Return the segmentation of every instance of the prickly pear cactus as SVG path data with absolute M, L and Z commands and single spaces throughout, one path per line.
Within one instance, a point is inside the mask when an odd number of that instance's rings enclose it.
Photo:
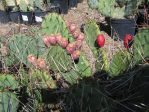
M 102 70 L 107 72 L 109 69 L 109 60 L 107 54 L 106 49 L 103 48 L 101 49 L 98 50 L 99 59 L 99 63 L 101 64 L 97 64 L 101 66 L 95 67 Z M 101 68 L 99 68 L 99 67 L 100 67 Z
M 110 76 L 112 77 L 117 76 L 127 70 L 128 66 L 129 66 L 131 57 L 129 53 L 130 52 L 124 51 L 120 51 L 116 52 L 114 56 L 111 56 L 113 57 L 109 59 L 108 54 L 106 48 L 102 47 L 104 48 L 97 48 L 95 45 L 96 39 L 98 35 L 100 32 L 96 23 L 92 21 L 88 22 L 85 26 L 84 30 L 87 37 L 86 36 L 86 41 L 88 45 L 91 49 L 94 54 L 95 58 L 97 59 L 96 64 L 96 69 L 97 69 L 96 71 L 102 70 L 103 71 L 109 73 Z M 112 60 L 111 62 L 109 61 Z
M 98 8 L 98 2 L 99 4 L 98 0 L 88 0 L 88 5 L 93 9 L 94 9 Z
M 55 72 L 55 73 L 59 73 L 63 76 L 65 80 L 72 84 L 76 83 L 78 80 L 79 79 L 84 78 L 82 77 L 87 77 L 92 75 L 91 67 L 90 67 L 88 62 L 84 54 L 81 51 L 80 57 L 78 62 L 76 63 L 72 60 L 71 55 L 67 53 L 66 48 L 65 49 L 63 48 L 58 44 L 51 46 L 48 49 L 48 51 L 46 55 L 45 54 L 46 61 L 49 66 L 49 68 Z M 46 16 L 46 17 L 42 24 L 42 33 L 44 33 L 46 35 L 56 34 L 60 33 L 62 37 L 68 39 L 69 44 L 70 44 L 76 41 L 72 34 L 70 32 L 65 22 L 62 18 L 62 17 L 57 14 L 53 13 Z M 79 49 L 80 51 L 80 48 Z
M 48 53 L 46 57 L 47 57 L 46 60 L 46 61 L 51 69 L 56 72 L 65 72 L 70 70 L 72 65 L 71 57 L 69 56 L 65 50 L 66 49 L 64 49 L 59 46 L 51 46 L 51 49 L 50 47 Z
M 70 69 L 71 65 L 71 60 L 70 58 L 64 50 L 64 49 L 59 46 L 51 46 L 47 54 L 47 61 L 50 66 L 52 70 L 62 72 L 68 71 Z M 73 40 L 73 38 L 69 32 L 66 25 L 64 19 L 63 21 L 62 17 L 55 13 L 52 13 L 48 15 L 45 18 L 45 19 L 42 24 L 42 33 L 46 34 L 44 35 L 56 34 L 60 33 L 63 37 L 69 39 L 69 40 Z
M 18 107 L 19 102 L 15 93 L 8 91 L 10 90 L 14 90 L 18 88 L 19 86 L 18 87 L 18 82 L 16 80 L 14 76 L 7 74 L 0 74 L 0 111 L 3 112 L 9 111 L 10 112 L 16 112 Z
M 149 29 L 143 29 L 139 31 L 134 38 L 133 50 L 134 52 L 134 60 L 133 58 L 134 64 L 138 64 L 144 62 L 146 62 L 149 58 L 149 43 L 148 45 L 149 41 L 149 36 L 148 38 L 149 33 Z
M 30 81 L 32 84 L 34 86 L 41 89 L 47 89 L 48 88 L 53 89 L 57 88 L 56 82 L 53 80 L 51 74 L 48 73 L 48 72 L 36 69 L 37 70 L 32 70 L 31 74 Z
M 44 35 L 56 34 L 60 33 L 62 36 L 68 39 L 70 40 L 68 41 L 73 41 L 72 35 L 70 34 L 65 23 L 65 22 L 61 16 L 55 13 L 49 13 L 51 14 L 47 15 L 42 23 L 42 33 L 46 34 Z
M 17 110 L 19 102 L 15 93 L 9 92 L 2 92 L 1 90 L 0 95 L 0 112 L 17 112 Z
M 119 51 L 117 52 L 113 55 L 112 62 L 110 63 L 108 72 L 111 77 L 117 76 L 121 74 L 127 70 L 129 69 L 130 64 L 131 60 L 131 56 L 129 52 L 127 51 Z
M 125 16 L 134 16 L 132 15 L 136 14 L 137 8 L 138 10 L 138 6 L 144 1 L 142 0 L 132 0 L 134 1 L 130 0 L 88 0 L 88 3 L 90 7 L 96 9 L 103 15 L 107 17 L 116 18 L 125 18 Z
M 85 24 L 84 31 L 86 36 L 86 40 L 85 38 L 86 42 L 93 52 L 96 58 L 97 56 L 98 58 L 97 48 L 95 44 L 97 36 L 98 36 L 99 33 L 100 35 L 100 31 L 98 27 L 98 26 L 95 21 L 89 21 L 89 22 Z
M 92 70 L 89 63 L 86 58 L 83 54 L 84 53 L 82 53 L 79 59 L 78 63 L 73 63 L 73 68 L 69 71 L 65 73 L 62 73 L 62 75 L 67 82 L 71 84 L 79 83 L 77 82 L 83 78 L 92 76 Z
M 119 7 L 116 1 L 117 0 L 106 0 L 108 1 L 102 0 L 98 0 L 96 1 L 96 5 L 95 9 L 96 9 L 103 15 L 107 17 L 118 18 L 123 18 L 125 13 L 125 7 L 123 6 L 124 7 Z M 93 7 L 94 1 L 94 0 L 88 0 L 88 3 L 91 8 L 95 8 Z M 115 7 L 116 6 L 118 7 Z
M 45 50 L 45 47 L 43 43 L 41 38 L 35 37 L 31 37 L 23 35 L 19 34 L 21 35 L 15 35 L 11 38 L 10 39 L 8 43 L 8 56 L 6 56 L 6 64 L 7 66 L 11 66 L 15 64 L 22 63 L 28 66 L 28 68 L 30 64 L 29 64 L 27 60 L 27 56 L 30 54 L 33 54 L 38 57 L 38 56 L 42 55 Z
M 13 90 L 17 88 L 18 88 L 18 83 L 13 75 L 5 74 L 0 74 L 0 90 L 2 90 L 8 88 L 13 89 Z

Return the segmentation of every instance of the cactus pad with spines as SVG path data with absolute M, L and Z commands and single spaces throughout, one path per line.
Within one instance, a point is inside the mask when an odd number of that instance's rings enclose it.
M 0 90 L 2 90 L 8 88 L 12 89 L 13 90 L 18 88 L 18 83 L 13 75 L 5 74 L 0 74 Z
M 46 34 L 44 35 L 56 34 L 60 33 L 63 37 L 69 39 L 69 41 L 73 41 L 74 40 L 72 36 L 69 32 L 69 30 L 68 30 L 66 25 L 65 22 L 61 16 L 55 13 L 51 13 L 47 15 L 42 23 L 42 33 Z
M 117 76 L 121 74 L 127 70 L 129 68 L 131 60 L 131 56 L 129 52 L 127 51 L 119 51 L 117 52 L 113 55 L 111 63 L 110 62 L 108 73 L 109 73 L 111 77 Z
M 133 48 L 134 54 L 134 60 L 133 58 L 134 64 L 138 64 L 139 63 L 143 60 L 144 62 L 149 59 L 149 43 L 148 45 L 149 41 L 149 36 L 148 38 L 149 34 L 149 29 L 141 29 L 136 35 L 134 38 L 134 42 L 133 46 L 134 50 Z
M 51 69 L 56 72 L 65 72 L 70 70 L 72 64 L 71 59 L 71 58 L 67 53 L 65 50 L 66 49 L 64 49 L 57 45 L 58 46 L 52 46 L 50 47 L 48 53 L 47 51 L 46 61 Z
M 95 44 L 97 36 L 98 36 L 99 33 L 100 35 L 100 31 L 98 27 L 98 26 L 95 21 L 90 21 L 86 23 L 84 29 L 84 30 L 86 36 L 86 40 L 85 38 L 86 42 L 92 51 L 95 57 L 98 57 L 97 48 Z
M 9 92 L 2 92 L 1 90 L 0 95 L 0 112 L 17 112 L 17 110 L 19 102 L 15 93 Z
M 11 66 L 15 64 L 22 63 L 28 66 L 30 65 L 27 60 L 27 56 L 30 54 L 34 54 L 32 55 L 37 56 L 43 55 L 44 51 L 45 51 L 45 47 L 43 43 L 41 38 L 37 37 L 31 37 L 23 35 L 18 34 L 20 35 L 15 35 L 9 40 L 8 45 L 9 51 L 8 49 L 9 54 L 6 58 L 6 64 L 7 66 Z
M 31 75 L 30 83 L 31 81 L 33 88 L 34 86 L 40 89 L 45 89 L 50 88 L 48 89 L 53 89 L 57 88 L 56 82 L 53 80 L 51 74 L 47 73 L 49 72 L 43 71 L 36 69 L 37 70 L 32 70 Z
M 103 49 L 99 49 L 98 52 L 99 58 L 100 66 L 95 67 L 99 69 L 100 69 L 106 72 L 108 71 L 110 62 L 109 61 L 107 54 L 106 49 L 102 48 Z M 99 65 L 99 64 L 98 63 L 98 65 Z M 102 68 L 99 68 L 100 67 Z
M 15 77 L 15 75 L 14 77 L 12 73 L 11 75 L 9 74 L 0 74 L 0 112 L 5 112 L 7 111 L 12 112 L 16 112 L 18 107 L 19 102 L 17 97 L 15 93 L 9 91 L 12 90 L 10 91 L 14 90 L 13 91 L 19 88 L 19 84 Z
M 60 46 L 57 44 L 58 45 L 48 47 L 48 51 L 46 57 L 45 57 L 50 69 L 54 71 L 55 73 L 59 73 L 63 76 L 65 80 L 72 84 L 76 83 L 77 81 L 83 77 L 87 77 L 92 75 L 91 68 L 84 54 L 82 52 L 81 54 L 78 63 L 74 63 L 70 56 L 66 51 L 66 49 L 64 49 Z M 71 43 L 75 41 L 75 40 L 72 35 L 69 31 L 64 21 L 61 16 L 57 15 L 59 14 L 52 13 L 52 14 L 47 15 L 45 19 L 42 24 L 42 32 L 46 35 L 55 34 L 60 33 L 62 36 L 63 37 L 69 40 L 69 43 Z

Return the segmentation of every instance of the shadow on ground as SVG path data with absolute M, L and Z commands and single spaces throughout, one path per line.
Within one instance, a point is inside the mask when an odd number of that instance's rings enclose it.
M 42 97 L 42 101 L 46 104 L 44 105 L 53 104 L 58 104 L 59 102 L 62 112 L 148 112 L 149 100 L 149 95 L 148 97 L 149 91 L 149 75 L 148 77 L 149 70 L 149 66 L 138 66 L 133 69 L 126 73 L 125 73 L 118 77 L 114 78 L 109 78 L 106 72 L 99 72 L 94 75 L 94 77 L 84 79 L 79 81 L 78 84 L 70 86 L 70 88 L 63 91 L 61 90 L 41 90 Z

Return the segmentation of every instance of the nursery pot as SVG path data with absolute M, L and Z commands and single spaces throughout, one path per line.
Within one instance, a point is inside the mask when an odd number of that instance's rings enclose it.
M 22 20 L 21 16 L 20 11 L 10 11 L 9 13 L 10 19 L 11 21 L 17 23 L 21 23 L 22 21 Z
M 112 37 L 116 37 L 115 36 L 122 40 L 123 40 L 125 35 L 127 34 L 131 34 L 133 37 L 135 35 L 136 19 L 132 18 L 134 19 L 111 19 L 111 31 Z
M 68 12 L 68 8 L 69 8 L 68 4 L 68 0 L 51 0 L 52 5 L 56 6 L 55 7 L 55 8 L 59 8 L 60 12 L 60 13 L 67 14 Z
M 68 0 L 69 8 L 73 7 L 77 7 L 78 0 Z
M 10 18 L 8 12 L 2 11 L 0 9 L 0 23 L 6 23 L 10 21 Z
M 32 24 L 35 20 L 35 18 L 33 12 L 21 12 L 22 20 L 24 24 Z
M 54 12 L 60 14 L 61 13 L 61 9 L 59 4 L 54 4 L 56 5 L 52 4 L 54 5 L 50 5 L 48 12 Z
M 46 16 L 47 12 L 37 11 L 36 10 L 34 14 L 35 16 L 35 22 L 37 23 L 41 23 L 43 21 L 43 17 Z

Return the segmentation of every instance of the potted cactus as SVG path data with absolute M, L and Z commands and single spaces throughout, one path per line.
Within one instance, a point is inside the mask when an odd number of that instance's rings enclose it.
M 1 0 L 0 3 L 0 23 L 6 23 L 10 21 L 10 20 L 7 10 L 6 5 L 6 1 L 5 0 Z
M 34 1 L 32 0 L 21 0 L 19 1 L 18 2 L 19 6 L 22 18 L 23 22 L 28 24 L 32 24 L 34 21 L 34 16 L 33 11 L 34 7 L 33 9 L 34 5 Z
M 6 4 L 9 12 L 10 20 L 13 22 L 17 22 L 15 23 L 21 22 L 21 16 L 18 5 L 17 4 L 17 0 L 6 0 Z
M 34 10 L 35 18 L 35 22 L 40 23 L 42 22 L 42 18 L 47 14 L 47 3 L 44 3 L 48 1 L 43 0 L 34 0 Z
M 113 37 L 115 34 L 121 39 L 123 39 L 125 35 L 125 34 L 129 34 L 133 35 L 135 34 L 136 18 L 135 16 L 137 12 L 138 6 L 144 0 L 88 0 L 88 3 L 91 8 L 96 9 L 103 15 L 106 17 L 109 17 L 111 21 L 110 20 L 111 26 L 111 32 Z

